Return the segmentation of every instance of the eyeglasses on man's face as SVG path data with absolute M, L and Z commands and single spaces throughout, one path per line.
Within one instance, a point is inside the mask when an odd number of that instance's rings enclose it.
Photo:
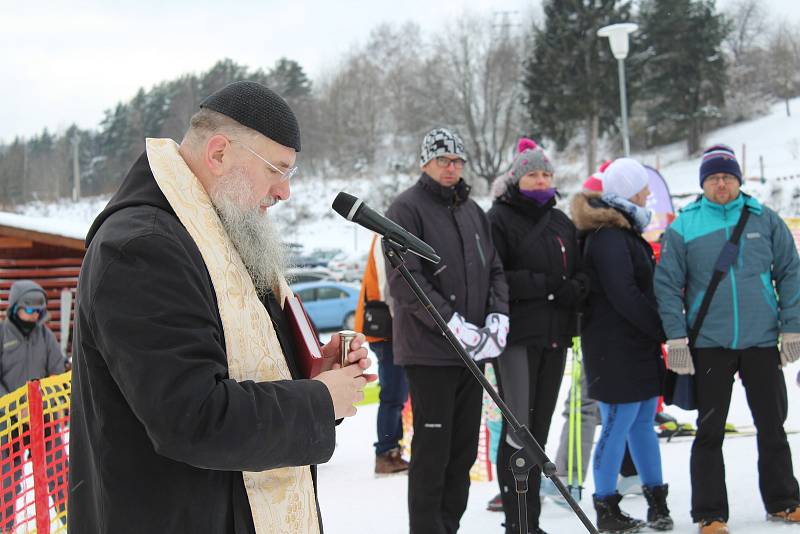
M 718 175 L 708 176 L 704 181 L 714 185 L 721 183 L 725 183 L 727 186 L 734 183 L 738 183 L 738 177 L 728 174 L 719 174 Z
M 44 313 L 44 308 L 40 307 L 34 307 L 24 306 L 26 307 L 22 307 L 22 308 L 25 312 L 26 313 L 30 315 L 36 314 L 40 314 Z
M 230 143 L 236 142 L 266 164 L 270 169 L 270 174 L 276 177 L 279 183 L 283 183 L 289 181 L 296 173 L 299 167 L 295 166 L 289 167 L 284 170 L 282 170 L 264 158 L 246 144 L 234 139 L 230 139 Z
M 450 158 L 443 156 L 439 156 L 435 158 L 435 160 L 438 167 L 445 168 L 452 164 L 457 169 L 462 169 L 465 164 L 465 160 L 461 158 Z

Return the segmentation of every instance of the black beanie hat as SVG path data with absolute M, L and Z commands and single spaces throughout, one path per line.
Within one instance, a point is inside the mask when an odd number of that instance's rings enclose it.
M 249 81 L 239 81 L 230 84 L 210 95 L 200 104 L 200 108 L 206 108 L 227 116 L 246 127 L 254 130 L 284 146 L 292 148 L 299 152 L 301 148 L 299 126 L 295 115 L 284 99 L 272 90 L 258 83 Z

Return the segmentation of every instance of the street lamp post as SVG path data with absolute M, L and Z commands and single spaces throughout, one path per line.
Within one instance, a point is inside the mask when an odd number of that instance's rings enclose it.
M 628 54 L 629 50 L 629 35 L 638 29 L 638 25 L 633 23 L 619 23 L 603 27 L 597 31 L 598 37 L 608 37 L 613 56 L 618 60 L 618 69 L 620 92 L 620 99 L 622 123 L 622 132 L 624 152 L 626 157 L 630 155 L 630 150 L 628 129 L 627 106 L 625 72 L 624 61 Z

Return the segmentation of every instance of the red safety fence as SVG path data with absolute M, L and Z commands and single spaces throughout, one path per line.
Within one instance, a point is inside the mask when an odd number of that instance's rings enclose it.
M 39 534 L 66 532 L 69 429 L 69 412 L 71 372 L 33 381 L 0 398 L 0 505 L 0 532 L 29 533 L 35 532 Z

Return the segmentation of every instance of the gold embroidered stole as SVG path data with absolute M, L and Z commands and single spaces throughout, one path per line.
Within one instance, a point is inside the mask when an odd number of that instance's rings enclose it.
M 146 147 L 149 164 L 158 185 L 199 249 L 212 280 L 224 331 L 230 378 L 238 381 L 251 380 L 257 382 L 292 379 L 269 315 L 257 295 L 253 282 L 228 236 L 205 190 L 178 152 L 178 146 L 172 139 L 147 139 Z M 243 477 L 257 533 L 319 533 L 319 526 L 312 480 L 309 467 L 291 467 L 258 472 L 244 472 Z M 292 294 L 283 279 L 276 292 L 282 307 L 284 296 Z

